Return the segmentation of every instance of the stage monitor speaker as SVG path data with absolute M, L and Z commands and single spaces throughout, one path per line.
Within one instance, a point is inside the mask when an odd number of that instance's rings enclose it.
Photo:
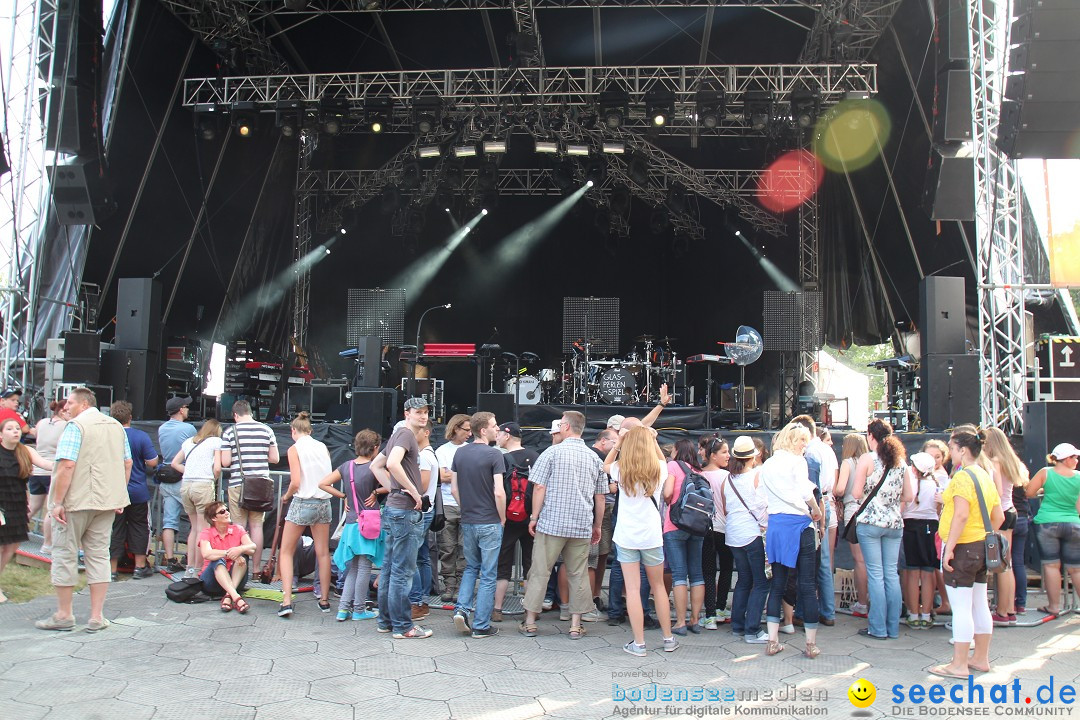
M 493 413 L 499 423 L 514 421 L 514 395 L 511 393 L 480 393 L 478 399 L 478 411 L 485 411 Z
M 121 349 L 141 349 L 161 353 L 163 332 L 161 305 L 162 284 L 150 278 L 120 278 L 118 285 L 115 343 Z
M 381 386 L 381 360 L 382 342 L 379 336 L 361 336 L 358 345 L 357 368 L 355 384 L 359 387 L 367 387 L 376 388 Z
M 94 113 L 94 99 L 92 90 L 82 84 L 71 81 L 66 81 L 54 86 L 51 90 L 51 98 L 48 103 L 48 116 L 46 124 L 46 150 L 74 155 L 97 156 L 101 148 L 100 139 L 93 121 Z M 45 113 L 44 100 L 41 114 Z
M 96 333 L 82 333 L 71 331 L 66 331 L 62 334 L 64 339 L 63 378 L 64 383 L 97 384 L 100 380 L 100 336 Z
M 936 0 L 936 27 L 935 40 L 937 44 L 937 68 L 939 72 L 950 68 L 966 70 L 969 66 L 970 50 L 970 43 L 968 29 L 966 0 Z
M 929 276 L 921 281 L 919 287 L 920 308 L 919 313 L 920 346 L 922 356 L 933 354 L 962 354 L 966 352 L 966 306 L 965 279 L 961 277 L 939 276 Z
M 116 202 L 112 197 L 104 167 L 96 157 L 76 157 L 49 167 L 50 179 L 58 223 L 62 225 L 96 225 L 112 214 L 116 207 Z
M 962 423 L 978 423 L 981 415 L 979 373 L 979 359 L 978 355 L 958 354 L 930 354 L 923 357 L 920 366 L 920 415 L 924 426 L 931 429 L 943 430 Z
M 933 126 L 933 138 L 935 143 L 971 141 L 973 127 L 971 85 L 971 76 L 968 70 L 950 69 L 938 74 L 937 96 Z
M 1046 456 L 1057 444 L 1064 442 L 1074 443 L 1076 439 L 1076 430 L 1080 425 L 1080 401 L 1045 401 L 1043 402 L 1025 402 L 1023 406 L 1024 436 L 1022 458 L 1032 476 L 1047 463 Z
M 975 199 L 974 195 L 975 177 L 974 158 L 964 154 L 960 146 L 934 146 L 931 150 L 931 163 L 926 176 L 922 205 L 932 220 L 942 220 L 973 221 L 975 217 Z
M 372 429 L 379 433 L 384 441 L 389 438 L 398 417 L 398 393 L 396 389 L 388 388 L 353 387 L 351 398 L 351 413 L 352 430 L 354 435 L 364 429 Z
M 132 416 L 134 420 L 157 420 L 165 417 L 165 405 L 167 390 L 167 383 L 160 353 L 141 349 L 114 349 L 103 352 L 103 382 L 112 387 L 114 400 L 125 400 L 132 404 Z

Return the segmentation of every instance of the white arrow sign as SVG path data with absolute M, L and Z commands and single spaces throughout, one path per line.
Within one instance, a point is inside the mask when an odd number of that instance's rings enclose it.
M 1059 366 L 1062 367 L 1075 367 L 1076 363 L 1070 360 L 1074 351 L 1069 345 L 1065 345 L 1062 349 L 1061 353 L 1064 359 L 1062 361 Z

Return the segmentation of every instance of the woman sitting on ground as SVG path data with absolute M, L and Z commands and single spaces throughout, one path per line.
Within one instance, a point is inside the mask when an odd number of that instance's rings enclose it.
M 235 608 L 239 613 L 246 613 L 249 607 L 240 594 L 246 586 L 248 578 L 248 565 L 247 556 L 255 553 L 255 544 L 242 526 L 232 523 L 228 507 L 220 501 L 214 501 L 205 507 L 204 518 L 208 525 L 199 535 L 199 547 L 204 563 L 200 576 L 205 594 L 215 597 L 222 595 L 221 610 L 226 613 Z

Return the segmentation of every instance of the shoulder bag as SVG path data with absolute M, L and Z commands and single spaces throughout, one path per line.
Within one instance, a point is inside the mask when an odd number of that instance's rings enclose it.
M 842 535 L 843 538 L 852 544 L 858 544 L 856 525 L 859 516 L 871 502 L 885 482 L 887 471 L 883 468 L 880 480 L 871 491 L 864 499 L 851 518 L 846 521 Z M 849 479 L 850 483 L 854 479 Z
M 1002 573 L 1009 569 L 1010 551 L 1008 542 L 1004 536 L 992 528 L 989 512 L 980 485 L 975 475 L 965 468 L 964 472 L 971 478 L 974 485 L 986 534 L 984 539 L 986 568 L 991 573 Z
M 381 515 L 379 509 L 368 509 L 358 501 L 355 485 L 354 474 L 355 462 L 349 462 L 349 474 L 350 488 L 357 519 L 358 528 L 362 537 L 371 540 L 377 539 L 381 531 Z
M 271 479 L 267 477 L 250 476 L 243 470 L 241 444 L 234 425 L 234 438 L 236 445 L 236 453 L 241 475 L 241 488 L 240 507 L 251 512 L 267 512 L 273 509 L 275 501 L 274 492 L 274 485 Z

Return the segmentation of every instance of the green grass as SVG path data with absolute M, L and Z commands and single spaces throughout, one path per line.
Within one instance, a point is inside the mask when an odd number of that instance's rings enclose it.
M 0 576 L 0 587 L 10 602 L 20 603 L 29 601 L 35 598 L 55 594 L 51 583 L 50 572 L 47 568 L 39 568 L 20 565 L 13 559 Z M 75 589 L 76 593 L 86 585 L 85 575 L 80 575 Z

